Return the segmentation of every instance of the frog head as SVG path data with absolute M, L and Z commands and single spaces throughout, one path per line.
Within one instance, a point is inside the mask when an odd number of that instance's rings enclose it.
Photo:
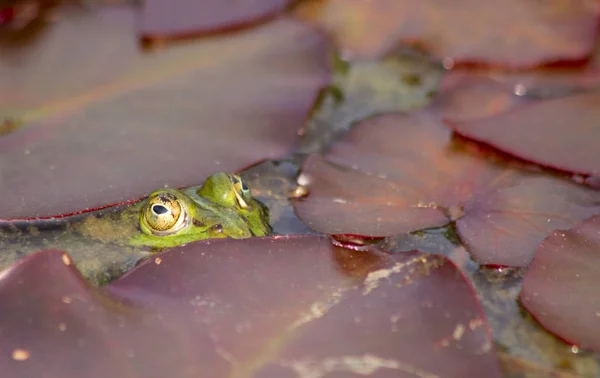
M 103 242 L 148 247 L 159 249 L 185 244 L 193 241 L 214 238 L 233 238 L 240 239 L 255 236 L 265 236 L 273 233 L 269 221 L 268 208 L 252 197 L 248 186 L 238 176 L 226 173 L 216 173 L 208 178 L 201 187 L 196 186 L 183 189 L 162 189 L 154 191 L 148 197 L 125 208 L 101 217 L 90 216 L 73 226 L 81 234 Z
M 139 232 L 129 240 L 129 244 L 138 246 L 169 247 L 183 244 L 197 240 L 213 238 L 245 238 L 253 236 L 245 219 L 234 210 L 214 203 L 201 197 L 193 197 L 184 191 L 173 189 L 162 189 L 154 192 L 139 206 Z
M 220 172 L 213 175 L 206 179 L 205 183 L 198 189 L 196 193 L 199 197 L 207 199 L 225 207 L 233 210 L 247 220 L 248 224 L 253 235 L 258 236 L 262 236 L 269 235 L 272 231 L 269 221 L 269 217 L 268 208 L 263 204 L 252 196 L 250 187 L 246 184 L 242 178 L 237 175 L 228 173 Z

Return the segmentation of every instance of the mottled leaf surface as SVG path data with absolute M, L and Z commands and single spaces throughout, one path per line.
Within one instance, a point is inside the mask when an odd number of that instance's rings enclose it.
M 600 216 L 596 216 L 569 230 L 556 230 L 538 248 L 532 263 L 526 273 L 520 298 L 521 302 L 543 327 L 563 339 L 587 349 L 600 351 L 600 304 L 598 303 L 597 288 L 600 283 Z
M 133 11 L 120 5 L 82 14 L 65 12 L 64 17 L 34 44 L 0 52 L 9 62 L 8 68 L 0 71 L 1 115 L 23 121 L 23 127 L 0 138 L 0 218 L 27 218 L 74 212 L 137 198 L 165 185 L 176 187 L 196 185 L 214 171 L 234 171 L 264 158 L 279 158 L 292 150 L 296 142 L 296 133 L 310 110 L 317 92 L 327 79 L 326 46 L 322 36 L 302 23 L 287 19 L 280 19 L 251 30 L 174 47 L 147 55 L 138 51 L 135 40 Z
M 472 288 L 453 264 L 444 258 L 417 252 L 392 255 L 377 251 L 358 252 L 332 247 L 326 237 L 298 236 L 290 237 L 203 241 L 156 255 L 119 280 L 102 289 L 95 289 L 86 284 L 61 251 L 47 251 L 29 256 L 4 273 L 0 279 L 0 329 L 2 333 L 0 365 L 7 376 L 81 377 L 187 377 L 210 376 L 278 377 L 299 376 L 323 377 L 329 375 L 388 377 L 439 376 L 450 377 L 480 376 L 501 377 L 486 322 Z
M 310 2 L 300 12 L 301 16 L 313 20 L 331 33 L 341 48 L 351 57 L 360 58 L 380 55 L 394 48 L 398 42 L 416 44 L 439 58 L 446 58 L 449 65 L 455 61 L 461 63 L 480 63 L 505 66 L 514 68 L 534 66 L 542 63 L 584 58 L 589 55 L 594 43 L 598 9 L 598 3 L 593 0 L 556 0 L 540 2 L 517 0 L 505 1 L 500 4 L 493 1 L 469 0 L 430 0 L 426 1 L 396 0 L 324 0 Z
M 144 37 L 173 37 L 197 34 L 232 28 L 264 19 L 283 10 L 293 0 L 256 0 L 234 1 L 212 0 L 145 0 L 142 6 L 141 19 L 141 32 Z
M 593 92 L 536 102 L 493 117 L 455 122 L 450 120 L 447 124 L 459 134 L 494 146 L 505 152 L 530 161 L 562 170 L 576 173 L 594 175 L 600 174 L 600 149 L 597 145 L 600 141 L 600 93 Z
M 295 212 L 311 229 L 330 234 L 352 234 L 368 236 L 390 236 L 428 227 L 434 227 L 455 219 L 459 235 L 476 259 L 482 263 L 524 267 L 531 259 L 537 244 L 556 228 L 567 228 L 600 211 L 600 192 L 551 176 L 528 172 L 509 165 L 475 145 L 453 140 L 451 131 L 429 113 L 415 113 L 411 115 L 392 114 L 375 117 L 360 123 L 331 148 L 324 159 L 314 156 L 306 160 L 300 182 L 306 182 L 309 197 L 295 201 Z

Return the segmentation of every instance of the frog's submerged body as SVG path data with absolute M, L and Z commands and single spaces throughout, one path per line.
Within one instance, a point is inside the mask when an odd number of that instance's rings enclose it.
M 133 205 L 119 214 L 114 214 L 111 221 L 117 226 L 128 227 L 131 231 L 124 242 L 134 246 L 145 246 L 159 248 L 175 246 L 198 240 L 230 237 L 235 239 L 269 235 L 272 231 L 269 221 L 268 209 L 259 201 L 253 198 L 248 187 L 239 176 L 226 173 L 216 173 L 208 178 L 202 186 L 183 189 L 164 189 L 153 192 L 148 198 Z

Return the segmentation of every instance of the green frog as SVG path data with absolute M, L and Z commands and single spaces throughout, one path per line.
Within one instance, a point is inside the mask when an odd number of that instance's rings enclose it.
M 250 188 L 239 176 L 228 173 L 216 173 L 208 178 L 202 186 L 186 188 L 181 190 L 169 188 L 154 191 L 145 199 L 127 208 L 120 213 L 108 215 L 109 232 L 106 224 L 97 219 L 91 217 L 80 231 L 86 234 L 105 240 L 109 233 L 108 239 L 117 238 L 130 245 L 157 248 L 171 247 L 203 239 L 228 237 L 237 239 L 269 235 L 273 232 L 269 222 L 268 208 L 258 200 L 252 197 Z

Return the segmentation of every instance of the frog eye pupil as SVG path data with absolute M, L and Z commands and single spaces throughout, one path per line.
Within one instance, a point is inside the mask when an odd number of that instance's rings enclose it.
M 241 187 L 243 191 L 248 191 L 249 189 L 245 182 L 242 182 L 242 186 Z
M 152 206 L 152 210 L 156 215 L 160 215 L 168 213 L 169 211 L 165 206 L 161 205 L 154 205 Z

